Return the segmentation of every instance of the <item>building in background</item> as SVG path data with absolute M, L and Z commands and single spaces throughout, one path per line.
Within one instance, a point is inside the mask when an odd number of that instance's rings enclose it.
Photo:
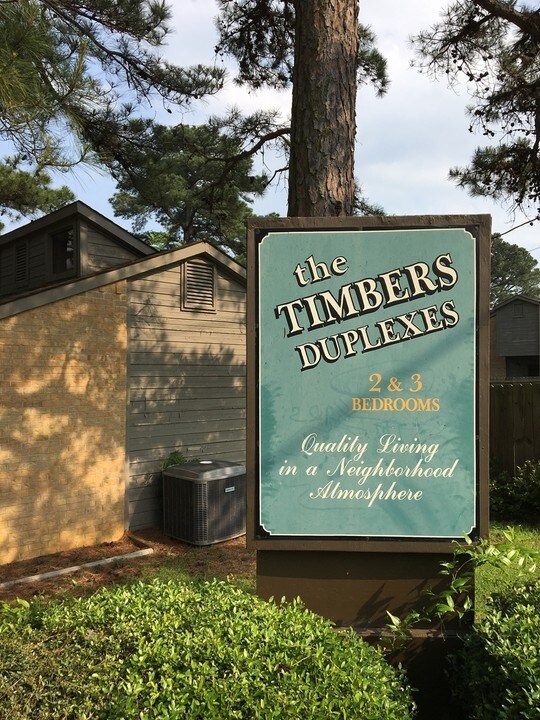
M 490 319 L 491 347 L 490 359 L 491 365 L 491 379 L 496 380 L 516 378 L 531 378 L 540 376 L 539 360 L 540 354 L 540 298 L 521 295 L 516 295 L 493 308 Z

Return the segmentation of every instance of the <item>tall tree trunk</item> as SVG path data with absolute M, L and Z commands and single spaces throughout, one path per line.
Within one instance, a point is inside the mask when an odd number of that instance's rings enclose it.
M 289 216 L 330 216 L 351 215 L 353 211 L 354 187 L 354 148 L 356 128 L 355 112 L 357 81 L 358 29 L 358 0 L 296 0 L 295 58 L 294 62 L 288 209 Z

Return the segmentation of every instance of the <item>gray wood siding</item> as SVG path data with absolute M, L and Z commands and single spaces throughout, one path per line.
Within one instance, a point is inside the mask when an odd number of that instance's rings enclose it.
M 87 237 L 87 272 L 89 273 L 117 265 L 139 258 L 140 254 L 119 244 L 118 241 L 101 232 L 94 226 L 87 224 L 84 229 Z
M 87 234 L 88 250 L 88 272 L 93 272 L 124 263 L 139 258 L 140 254 L 118 244 L 118 241 L 102 233 L 91 225 L 87 225 L 85 229 Z
M 0 250 L 0 295 L 6 295 L 14 292 L 15 287 L 14 274 L 14 245 L 10 245 Z
M 40 234 L 13 242 L 0 250 L 0 295 L 6 295 L 36 288 L 49 281 L 47 261 L 47 234 Z M 26 242 L 27 252 L 27 273 L 25 282 L 16 282 L 16 248 Z
M 182 309 L 181 266 L 130 282 L 128 292 L 128 384 L 127 443 L 128 476 L 127 501 L 130 529 L 161 525 L 161 480 L 160 465 L 173 450 L 180 450 L 187 458 L 216 459 L 245 463 L 246 404 L 245 393 L 245 288 L 218 269 L 216 281 L 216 312 L 199 312 Z
M 500 308 L 496 313 L 497 331 L 497 356 L 534 356 L 539 354 L 539 306 L 530 302 L 516 300 Z
M 28 279 L 30 287 L 37 287 L 47 281 L 49 269 L 47 265 L 47 237 L 43 236 L 38 236 L 28 239 Z

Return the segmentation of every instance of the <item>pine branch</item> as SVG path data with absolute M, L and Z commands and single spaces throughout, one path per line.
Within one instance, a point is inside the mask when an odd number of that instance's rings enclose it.
M 516 10 L 514 6 L 499 0 L 474 0 L 474 3 L 493 16 L 501 18 L 514 25 L 518 28 L 525 34 L 540 41 L 540 15 L 538 10 L 534 11 L 522 11 Z

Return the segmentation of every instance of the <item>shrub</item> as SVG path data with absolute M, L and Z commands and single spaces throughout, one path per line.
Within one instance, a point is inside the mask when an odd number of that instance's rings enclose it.
M 523 466 L 518 468 L 514 478 L 508 472 L 499 470 L 494 463 L 491 467 L 490 480 L 490 507 L 493 517 L 501 520 L 514 521 L 525 523 L 534 523 L 540 521 L 540 463 L 533 461 L 526 461 Z
M 160 468 L 162 472 L 168 468 L 174 465 L 183 464 L 189 461 L 187 459 L 180 450 L 173 450 L 166 459 L 161 462 Z
M 223 581 L 197 585 L 155 582 L 103 590 L 89 598 L 44 604 L 26 603 L 14 609 L 4 605 L 0 609 L 0 707 L 9 720 L 62 718 L 153 719 L 249 720 L 357 718 L 364 720 L 403 720 L 412 716 L 412 702 L 401 673 L 388 665 L 379 652 L 351 632 L 337 633 L 327 621 L 305 610 L 299 602 L 282 605 L 267 603 Z
M 451 677 L 456 697 L 463 707 L 463 717 L 473 720 L 538 720 L 540 716 L 540 651 L 539 647 L 540 627 L 540 580 L 530 584 L 518 586 L 502 595 L 494 596 L 488 600 L 487 614 L 481 623 L 477 624 L 465 639 L 462 648 L 453 661 Z

